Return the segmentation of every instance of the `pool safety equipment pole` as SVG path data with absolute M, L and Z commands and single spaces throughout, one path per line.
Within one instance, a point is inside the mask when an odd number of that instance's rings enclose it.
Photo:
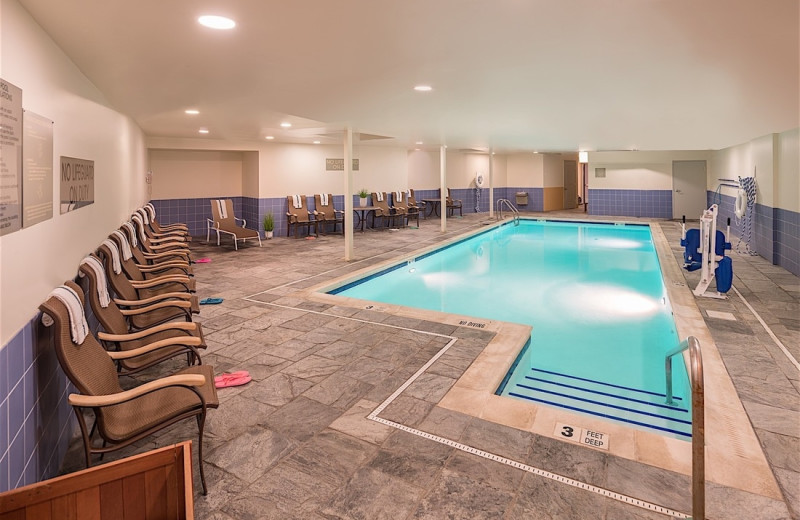
M 716 223 L 718 211 L 718 206 L 714 203 L 711 207 L 704 211 L 700 221 L 700 244 L 702 257 L 701 264 L 701 276 L 700 281 L 693 292 L 697 296 L 701 296 L 722 299 L 726 299 L 726 296 L 718 290 L 714 293 L 708 293 L 707 290 L 717 270 L 725 255 L 717 255 L 717 236 Z M 728 227 L 728 236 L 731 230 Z M 720 246 L 725 249 L 725 244 Z
M 691 387 L 692 403 L 692 519 L 705 519 L 705 508 L 704 435 L 704 386 L 703 365 L 699 340 L 690 335 L 686 340 L 682 341 L 679 346 L 668 353 L 665 358 L 666 388 L 666 404 L 673 404 L 672 377 L 672 357 L 688 349 L 689 353 L 689 371 Z

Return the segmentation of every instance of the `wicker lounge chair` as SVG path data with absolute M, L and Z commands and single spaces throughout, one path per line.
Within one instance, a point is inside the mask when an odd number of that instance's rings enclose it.
M 129 240 L 129 236 L 123 227 L 115 231 L 110 236 L 117 244 L 124 256 L 126 251 L 130 252 L 132 259 L 143 274 L 153 273 L 165 275 L 170 274 L 193 276 L 193 269 L 187 259 L 170 256 L 163 258 L 147 258 L 141 250 L 137 247 L 132 246 Z
M 450 216 L 453 216 L 456 209 L 459 211 L 459 215 L 463 217 L 462 207 L 463 205 L 461 200 L 456 199 L 452 199 L 451 195 L 450 188 L 447 188 L 446 206 L 446 210 Z
M 133 221 L 124 222 L 120 229 L 128 239 L 138 263 L 153 263 L 169 261 L 179 261 L 187 264 L 191 263 L 190 251 L 186 247 L 180 248 L 159 250 L 153 249 L 150 243 L 142 243 L 137 232 L 137 227 Z M 135 251 L 139 250 L 140 254 Z
M 299 227 L 306 227 L 310 236 L 311 233 L 311 227 L 313 224 L 316 236 L 318 233 L 317 222 L 311 219 L 312 212 L 308 211 L 307 198 L 305 195 L 291 195 L 287 197 L 287 236 L 290 234 L 291 226 L 294 225 L 296 239 L 299 235 Z
M 396 215 L 405 220 L 405 224 L 408 225 L 411 219 L 416 219 L 416 224 L 419 228 L 419 209 L 415 206 L 410 206 L 407 197 L 407 192 L 403 191 L 396 191 L 392 193 L 393 201 L 393 207 L 396 211 Z
M 153 226 L 152 215 L 148 208 L 143 207 L 136 210 L 134 213 L 140 215 L 144 224 L 144 230 L 150 239 L 167 240 L 171 239 L 175 240 L 188 242 L 192 240 L 192 238 L 187 231 L 177 229 L 168 231 L 159 231 Z
M 154 232 L 159 233 L 164 233 L 176 231 L 188 236 L 189 234 L 189 230 L 187 225 L 182 223 L 176 223 L 168 225 L 161 225 L 156 218 L 156 211 L 154 206 L 151 202 L 142 207 L 149 212 L 150 218 L 150 225 Z
M 107 353 L 89 331 L 82 340 L 74 338 L 71 332 L 71 322 L 81 320 L 80 316 L 71 317 L 69 309 L 76 304 L 65 303 L 54 292 L 39 308 L 53 322 L 55 351 L 62 369 L 79 393 L 71 393 L 68 399 L 76 415 L 81 430 L 87 467 L 91 466 L 93 454 L 103 454 L 129 445 L 184 419 L 195 418 L 198 425 L 198 455 L 203 494 L 207 492 L 203 467 L 203 431 L 207 408 L 217 408 L 219 403 L 214 385 L 213 367 L 206 365 L 189 367 L 173 375 L 148 382 L 128 390 L 122 390 L 112 357 L 119 358 L 126 354 L 121 352 Z M 61 286 L 67 298 L 79 298 L 82 313 L 82 293 L 75 294 L 72 288 Z M 95 424 L 89 429 L 84 414 L 88 409 L 94 413 Z M 92 442 L 96 435 L 101 443 Z
M 172 322 L 146 328 L 132 333 L 125 316 L 113 300 L 101 292 L 101 288 L 107 283 L 103 266 L 95 255 L 88 255 L 80 264 L 79 273 L 86 282 L 87 288 L 86 293 L 93 313 L 100 323 L 103 330 L 97 333 L 97 338 L 110 350 L 117 350 L 127 352 L 142 352 L 138 356 L 117 360 L 121 373 L 134 373 L 180 355 L 186 355 L 189 365 L 196 363 L 201 364 L 201 359 L 197 349 L 206 347 L 200 324 L 188 322 Z M 75 284 L 68 282 L 68 286 L 75 285 L 73 289 L 77 291 L 81 289 Z M 147 311 L 134 311 L 143 314 Z
M 126 255 L 120 248 L 113 232 L 103 243 L 111 254 L 113 262 L 112 267 L 117 267 L 115 262 L 119 261 L 119 266 L 128 278 L 135 286 L 139 283 L 149 282 L 152 283 L 158 282 L 158 284 L 144 287 L 162 292 L 184 291 L 195 292 L 195 279 L 182 272 L 175 274 L 162 274 L 154 271 L 150 268 L 145 268 L 147 272 L 143 272 L 133 260 L 132 255 L 126 259 Z
M 409 189 L 407 193 L 407 197 L 408 205 L 410 209 L 416 209 L 420 216 L 425 217 L 426 203 L 423 201 L 418 202 L 415 197 L 415 189 Z
M 212 219 L 207 219 L 207 244 L 210 240 L 210 232 L 215 230 L 217 237 L 217 245 L 220 246 L 220 234 L 225 234 L 229 235 L 233 238 L 235 249 L 238 250 L 238 241 L 246 242 L 247 239 L 257 239 L 260 247 L 262 246 L 260 233 L 255 230 L 246 228 L 246 220 L 235 217 L 233 203 L 231 199 L 211 199 Z M 236 223 L 241 221 L 241 227 Z
M 341 224 L 343 234 L 344 222 L 344 212 L 340 210 L 336 210 L 334 207 L 332 194 L 325 194 L 327 201 L 322 201 L 323 195 L 317 193 L 314 197 L 315 201 L 315 209 L 314 214 L 318 233 L 321 226 L 321 232 L 325 234 L 327 224 L 333 224 L 333 232 L 336 233 L 337 224 Z
M 393 213 L 388 205 L 387 193 L 383 192 L 374 192 L 371 194 L 372 198 L 372 205 L 378 208 L 374 213 L 375 218 L 379 217 L 391 227 L 396 227 L 396 219 L 398 215 Z

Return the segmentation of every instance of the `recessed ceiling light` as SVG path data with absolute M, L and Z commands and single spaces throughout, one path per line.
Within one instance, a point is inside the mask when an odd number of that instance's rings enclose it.
M 428 85 L 418 85 L 414 87 L 414 90 L 421 92 L 427 92 L 432 91 L 432 87 Z
M 204 134 L 208 134 L 209 132 L 209 130 L 205 128 L 201 128 L 200 130 L 199 128 L 199 133 Z
M 280 123 L 280 125 L 282 128 L 289 128 L 293 125 L 291 123 L 287 122 L 284 122 Z
M 314 143 L 312 144 L 319 144 L 322 142 L 318 140 L 316 140 L 312 142 Z
M 274 138 L 275 137 L 270 135 L 265 137 L 267 140 L 273 140 Z
M 191 115 L 197 115 L 199 114 L 199 110 L 193 109 L 189 109 L 185 110 L 185 113 Z
M 205 15 L 198 18 L 198 22 L 202 25 L 209 28 L 222 30 L 231 29 L 235 27 L 236 23 L 231 19 L 225 17 L 212 15 Z
M 418 141 L 414 144 L 419 145 L 423 145 L 423 142 L 422 141 Z
M 537 154 L 540 152 L 536 151 L 533 151 L 533 154 Z

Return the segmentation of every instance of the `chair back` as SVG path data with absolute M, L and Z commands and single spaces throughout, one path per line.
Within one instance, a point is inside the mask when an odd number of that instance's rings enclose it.
M 88 282 L 87 293 L 90 305 L 95 316 L 99 321 L 104 331 L 113 334 L 123 334 L 128 333 L 129 328 L 126 320 L 116 304 L 112 299 L 106 308 L 102 307 L 98 294 L 98 286 L 100 282 L 94 270 L 87 265 L 82 263 L 79 267 L 80 272 Z M 100 260 L 94 253 L 90 255 Z
M 95 253 L 103 262 L 108 280 L 115 293 L 125 300 L 136 300 L 140 299 L 137 290 L 131 284 L 129 280 L 123 272 L 115 273 L 113 267 L 112 254 L 106 245 L 101 244 Z
M 408 213 L 409 209 L 409 205 L 405 196 L 405 192 L 401 191 L 396 191 L 392 193 L 393 199 L 393 206 L 396 211 L 400 213 Z
M 234 209 L 232 199 L 211 199 L 212 217 L 215 223 L 219 223 L 219 227 L 235 226 Z
M 373 206 L 377 207 L 376 214 L 381 215 L 390 215 L 391 213 L 389 207 L 388 208 L 387 196 L 385 192 L 381 192 L 383 200 L 378 200 L 378 192 L 372 192 L 372 202 Z
M 304 194 L 298 196 L 301 204 L 301 208 L 296 208 L 294 204 L 295 196 L 289 195 L 291 196 L 287 196 L 287 213 L 290 218 L 290 222 L 310 222 L 310 217 L 308 211 L 307 198 Z
M 333 220 L 337 219 L 333 202 L 333 194 L 327 194 L 328 198 L 328 206 L 322 206 L 321 195 L 319 194 L 314 194 L 315 206 L 315 212 L 323 217 L 324 220 Z
M 69 313 L 64 303 L 56 297 L 51 297 L 40 305 L 39 309 L 53 320 L 54 338 L 54 345 L 59 362 L 64 372 L 82 395 L 105 395 L 117 393 L 122 391 L 118 379 L 116 366 L 103 348 L 97 341 L 91 332 L 87 335 L 82 344 L 77 344 L 73 341 L 70 330 L 70 320 Z M 73 282 L 69 281 L 64 284 L 77 293 L 83 304 L 84 300 L 82 289 Z

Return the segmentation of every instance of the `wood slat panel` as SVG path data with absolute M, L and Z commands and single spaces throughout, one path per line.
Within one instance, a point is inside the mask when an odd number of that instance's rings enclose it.
M 60 520 L 78 520 L 76 502 L 76 496 L 73 492 L 69 494 L 54 498 L 50 503 L 52 518 Z
M 167 468 L 163 467 L 150 470 L 145 473 L 145 486 L 146 520 L 157 520 L 163 518 L 167 518 Z
M 123 496 L 125 515 L 125 520 L 146 520 L 146 510 L 145 477 L 144 473 L 138 473 L 122 479 L 123 489 Z
M 51 514 L 51 502 L 42 502 L 37 504 L 29 506 L 25 509 L 25 518 L 29 520 L 49 520 L 53 518 Z
M 101 520 L 100 491 L 99 486 L 94 486 L 80 491 L 76 493 L 76 509 L 79 520 Z
M 21 508 L 11 511 L 6 511 L 0 515 L 0 520 L 25 520 L 25 508 Z M 0 506 L 2 506 L 2 500 L 0 497 Z
M 122 518 L 123 495 L 122 480 L 115 480 L 99 486 L 100 494 L 100 501 L 101 517 L 105 519 L 108 518 Z
M 564 203 L 564 188 L 563 187 L 543 187 L 543 211 L 551 211 L 563 209 Z

